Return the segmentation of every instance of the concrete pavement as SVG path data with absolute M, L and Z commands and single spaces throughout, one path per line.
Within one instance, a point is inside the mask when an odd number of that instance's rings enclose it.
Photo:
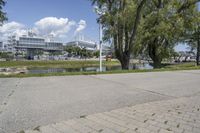
M 199 94 L 195 96 L 185 97 L 169 100 L 159 101 L 136 105 L 131 107 L 126 107 L 106 112 L 94 114 L 74 119 L 52 124 L 45 126 L 38 127 L 32 130 L 25 131 L 25 133 L 200 133 L 200 96 Z
M 47 125 L 58 122 L 66 121 L 71 119 L 78 118 L 92 114 L 107 112 L 120 108 L 129 107 L 146 103 L 157 101 L 173 100 L 184 97 L 196 97 L 200 92 L 200 70 L 188 71 L 164 72 L 140 73 L 104 75 L 80 76 L 47 77 L 38 78 L 26 78 L 20 79 L 16 78 L 4 79 L 5 78 L 0 79 L 0 133 L 10 133 L 28 129 L 32 129 L 38 126 Z

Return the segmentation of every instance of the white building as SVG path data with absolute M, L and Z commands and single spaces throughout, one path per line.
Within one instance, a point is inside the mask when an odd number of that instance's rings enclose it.
M 95 51 L 97 50 L 97 44 L 94 42 L 89 41 L 85 41 L 81 40 L 82 41 L 73 41 L 66 43 L 66 46 L 74 46 L 79 47 L 83 49 L 84 48 L 88 50 Z
M 19 39 L 17 41 L 16 45 L 14 45 L 14 49 L 15 48 L 17 52 L 26 52 L 29 59 L 33 59 L 36 54 L 37 56 L 38 51 L 54 52 L 63 51 L 63 44 L 59 42 L 46 42 L 44 38 L 29 36 L 22 36 L 24 37 L 19 37 Z
M 3 42 L 3 50 L 7 52 L 10 52 L 15 53 L 16 51 L 15 47 L 14 47 L 16 44 L 17 43 L 16 36 L 9 36 L 7 41 L 5 42 Z

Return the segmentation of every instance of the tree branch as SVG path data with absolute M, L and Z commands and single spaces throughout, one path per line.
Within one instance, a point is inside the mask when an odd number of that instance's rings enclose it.
M 133 46 L 131 45 L 136 35 L 136 33 L 139 23 L 141 16 L 142 8 L 145 3 L 147 0 L 142 0 L 138 7 L 137 6 L 137 10 L 136 13 L 137 11 L 136 15 L 133 28 L 132 29 L 131 38 L 130 36 L 129 45 L 129 51 L 130 49 L 131 51 Z
M 195 0 L 191 2 L 188 1 L 183 4 L 177 11 L 177 13 L 180 13 L 184 10 L 197 3 L 200 2 L 200 0 Z

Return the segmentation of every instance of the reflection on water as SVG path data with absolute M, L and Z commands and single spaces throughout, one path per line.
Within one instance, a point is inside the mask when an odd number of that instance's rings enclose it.
M 153 69 L 153 66 L 147 63 L 142 63 L 144 64 L 134 64 L 130 65 L 131 69 Z
M 57 73 L 72 72 L 97 72 L 99 71 L 99 67 L 84 67 L 80 68 L 32 68 L 28 70 L 28 73 L 34 74 L 38 74 L 53 73 Z M 132 64 L 129 69 L 131 70 L 132 69 L 153 69 L 153 67 L 149 64 Z M 104 71 L 110 71 L 117 70 L 121 70 L 121 66 L 103 66 L 102 69 Z

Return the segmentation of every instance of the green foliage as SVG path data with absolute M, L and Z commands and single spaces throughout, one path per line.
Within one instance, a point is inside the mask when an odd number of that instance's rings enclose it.
M 189 12 L 191 13 L 184 16 L 185 17 L 189 16 L 193 16 L 195 17 L 190 17 L 190 19 L 188 19 L 185 21 L 185 25 L 186 29 L 185 34 L 183 40 L 184 41 L 189 45 L 191 53 L 192 52 L 196 52 L 196 57 L 197 55 L 196 61 L 197 65 L 199 65 L 200 51 L 200 10 L 199 12 L 195 11 L 198 9 L 195 10 L 195 8 Z
M 55 56 L 60 55 L 63 53 L 59 51 L 54 51 L 56 52 L 50 52 L 49 55 Z M 42 55 L 44 53 L 41 51 L 37 54 L 35 55 Z
M 53 68 L 74 68 L 92 66 L 99 66 L 99 61 L 91 61 L 85 60 L 87 61 L 83 60 L 85 61 L 1 61 L 0 63 L 0 67 L 25 67 L 29 68 L 36 67 Z M 118 61 L 113 61 L 109 62 L 103 61 L 103 65 L 108 66 L 120 65 Z
M 98 51 L 96 51 L 92 54 L 97 58 L 98 58 L 100 54 L 100 53 L 99 49 Z
M 12 60 L 14 59 L 14 55 L 12 53 L 6 52 L 0 52 L 0 58 L 6 59 L 7 61 Z
M 3 5 L 4 7 L 6 3 L 5 0 L 0 0 L 0 25 L 2 25 L 4 21 L 6 21 L 7 20 L 6 13 L 2 11 L 3 9 Z
M 134 42 L 136 35 L 139 22 L 140 24 L 140 19 L 142 12 L 143 7 L 147 0 L 140 0 L 142 1 L 136 0 L 92 0 L 94 5 L 95 4 L 98 8 L 98 12 L 100 16 L 98 20 L 98 22 L 102 24 L 104 28 L 103 30 L 104 34 L 104 41 L 111 41 L 114 45 L 116 58 L 119 60 L 122 66 L 122 69 L 128 69 L 129 67 L 130 56 L 135 42 Z
M 146 0 L 92 0 L 93 4 L 94 4 L 99 8 L 98 12 L 102 12 L 99 17 L 98 22 L 102 24 L 104 28 L 104 40 L 111 41 L 113 42 L 115 49 L 115 54 L 117 58 L 121 63 L 122 67 L 123 68 L 127 69 L 130 58 L 131 51 L 136 55 L 138 54 L 147 55 L 153 60 L 155 68 L 160 67 L 163 59 L 171 57 L 171 52 L 177 42 L 179 42 L 185 37 L 184 35 L 187 28 L 190 29 L 195 25 L 194 21 L 199 22 L 199 16 L 196 15 L 197 11 L 195 5 L 199 0 L 183 0 L 185 1 L 177 0 L 152 0 L 147 2 Z
M 70 54 L 79 55 L 80 54 L 81 48 L 76 46 L 65 46 L 64 49 L 64 51 L 68 52 Z
M 150 72 L 156 72 L 169 71 L 186 70 L 199 70 L 200 68 L 200 67 L 195 66 L 194 62 L 193 64 L 188 64 L 188 63 L 186 64 L 170 65 L 166 66 L 166 67 L 161 69 L 157 69 L 139 70 L 140 69 L 136 70 L 117 70 L 102 72 L 72 72 L 58 73 L 54 73 L 38 74 L 16 74 L 6 75 L 0 74 L 0 78 L 9 78 L 16 77 L 20 78 L 31 77 L 37 77 L 54 76 L 64 76 L 71 75 L 69 76 L 74 75 L 86 75 L 103 74 L 111 74 L 128 73 L 133 73 Z
M 76 56 L 80 56 L 82 58 L 91 58 L 95 56 L 96 57 L 98 57 L 99 56 L 98 51 L 96 52 L 91 51 L 84 48 L 81 48 L 77 46 L 65 46 L 64 50 L 70 54 Z
M 138 37 L 136 41 L 137 41 L 137 45 L 135 47 L 134 52 L 139 54 L 142 52 L 146 53 L 149 57 L 153 60 L 155 68 L 160 67 L 161 67 L 161 63 L 164 58 L 168 58 L 172 55 L 173 51 L 175 45 L 183 39 L 186 37 L 184 35 L 187 28 L 192 28 L 193 22 L 195 22 L 197 17 L 198 12 L 197 11 L 195 7 L 195 0 L 191 0 L 190 2 L 186 2 L 177 0 L 169 1 L 171 0 L 155 0 L 151 2 L 148 4 L 150 5 L 145 7 L 145 11 L 142 18 L 142 21 L 139 27 Z

